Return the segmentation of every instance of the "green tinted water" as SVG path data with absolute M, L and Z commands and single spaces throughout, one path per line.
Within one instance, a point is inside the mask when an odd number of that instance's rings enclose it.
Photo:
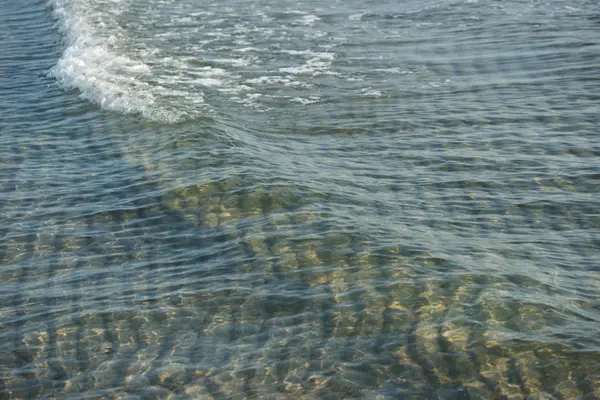
M 599 250 L 597 100 L 599 47 L 594 39 L 598 8 L 595 3 L 511 3 L 495 14 L 493 3 L 434 3 L 412 10 L 377 5 L 358 13 L 356 5 L 322 7 L 313 26 L 306 14 L 291 18 L 286 3 L 267 11 L 267 27 L 297 38 L 312 32 L 309 43 L 322 44 L 311 26 L 349 36 L 337 45 L 334 59 L 307 54 L 310 72 L 288 72 L 290 60 L 260 53 L 255 69 L 235 63 L 225 69 L 230 76 L 219 88 L 256 78 L 252 94 L 235 96 L 206 86 L 202 101 L 211 107 L 204 116 L 192 115 L 197 108 L 151 90 L 158 103 L 124 116 L 116 105 L 104 108 L 80 98 L 81 89 L 62 90 L 47 73 L 66 49 L 48 9 L 37 4 L 3 5 L 0 20 L 1 43 L 0 234 L 0 391 L 5 398 L 194 398 L 213 399 L 578 398 L 600 398 L 598 254 Z M 233 5 L 223 25 L 225 33 L 234 20 L 255 22 Z M 190 117 L 173 125 L 147 119 L 155 113 Z M 215 58 L 242 48 L 232 41 L 213 48 Z M 207 35 L 193 20 L 181 33 Z M 245 39 L 276 48 L 275 39 Z M 289 48 L 307 49 L 292 40 Z M 128 11 L 145 8 L 134 2 Z

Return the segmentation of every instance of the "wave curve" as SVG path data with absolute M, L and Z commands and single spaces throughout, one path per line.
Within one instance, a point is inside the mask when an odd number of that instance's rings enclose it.
M 158 100 L 168 89 L 152 83 L 152 70 L 150 66 L 122 51 L 127 32 L 117 23 L 117 17 L 126 9 L 128 0 L 104 0 L 80 1 L 74 0 L 49 0 L 60 31 L 64 37 L 66 47 L 61 57 L 56 64 L 49 72 L 49 76 L 55 78 L 60 87 L 67 90 L 74 89 L 81 91 L 80 97 L 96 104 L 102 108 L 127 114 L 138 114 L 146 119 L 158 122 L 175 123 L 194 117 L 188 113 L 162 104 Z

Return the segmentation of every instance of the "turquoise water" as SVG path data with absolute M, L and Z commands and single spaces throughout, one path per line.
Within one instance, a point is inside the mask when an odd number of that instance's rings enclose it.
M 309 2 L 201 2 L 197 0 L 24 0 L 0 5 L 0 398 L 363 399 L 431 398 L 590 399 L 600 398 L 600 200 L 599 136 L 600 6 L 594 1 L 507 1 Z

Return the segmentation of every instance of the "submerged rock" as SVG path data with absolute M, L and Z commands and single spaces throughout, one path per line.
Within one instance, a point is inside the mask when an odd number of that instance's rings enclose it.
M 158 376 L 159 384 L 164 387 L 171 389 L 171 390 L 183 387 L 188 379 L 188 372 L 186 367 L 182 364 L 177 363 L 173 363 L 167 365 L 160 369 Z

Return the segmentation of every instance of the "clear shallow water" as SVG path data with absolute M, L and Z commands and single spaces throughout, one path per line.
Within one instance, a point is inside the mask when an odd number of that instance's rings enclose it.
M 1 225 L 0 389 L 6 398 L 524 398 L 600 398 L 599 176 L 598 93 L 600 7 L 593 1 L 425 2 L 229 3 L 57 0 L 0 6 L 0 187 Z

